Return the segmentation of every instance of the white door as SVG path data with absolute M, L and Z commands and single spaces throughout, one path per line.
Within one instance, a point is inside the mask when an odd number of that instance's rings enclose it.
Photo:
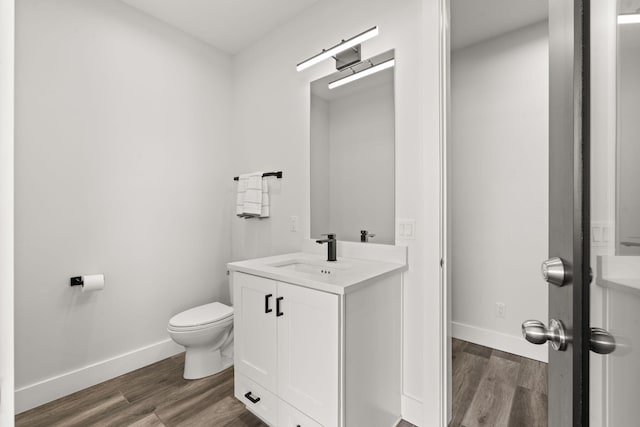
M 333 426 L 338 424 L 339 374 L 339 297 L 336 295 L 278 282 L 278 334 L 278 393 L 281 398 L 322 425 Z
M 271 280 L 236 272 L 233 277 L 234 297 L 234 333 L 235 369 L 253 380 L 273 393 L 277 392 L 276 373 L 277 365 L 275 301 L 276 297 L 276 282 Z

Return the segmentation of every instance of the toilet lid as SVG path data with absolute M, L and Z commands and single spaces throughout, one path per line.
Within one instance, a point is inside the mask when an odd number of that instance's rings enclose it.
M 225 319 L 233 315 L 233 308 L 218 302 L 214 302 L 187 310 L 172 317 L 169 322 L 169 325 L 175 327 L 191 327 L 209 324 Z

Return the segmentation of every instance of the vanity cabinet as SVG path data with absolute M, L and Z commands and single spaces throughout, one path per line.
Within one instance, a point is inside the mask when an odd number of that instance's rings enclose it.
M 325 262 L 324 256 L 302 252 L 229 263 L 234 305 L 234 331 L 235 395 L 249 410 L 273 427 L 394 427 L 401 418 L 401 307 L 402 273 L 407 264 L 349 258 L 342 258 L 332 263 Z
M 233 277 L 235 308 L 234 318 L 235 366 L 236 373 L 244 376 L 262 389 L 262 397 L 259 391 L 241 389 L 237 397 L 249 407 L 257 406 L 261 416 L 274 425 L 289 425 L 284 421 L 302 418 L 302 413 L 324 426 L 337 425 L 339 416 L 339 299 L 337 295 L 242 273 L 235 272 Z M 277 396 L 276 400 L 265 408 L 266 401 L 270 400 L 271 395 Z M 244 381 L 245 388 L 252 383 Z M 264 414 L 269 411 L 279 414 Z M 264 390 L 270 394 L 265 397 Z

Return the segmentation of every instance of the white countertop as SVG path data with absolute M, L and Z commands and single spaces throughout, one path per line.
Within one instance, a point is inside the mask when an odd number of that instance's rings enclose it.
M 404 271 L 408 268 L 406 264 L 381 261 L 339 257 L 336 262 L 326 262 L 326 255 L 304 252 L 292 253 L 229 263 L 227 268 L 231 271 L 236 271 L 294 284 L 317 290 L 341 295 L 353 292 L 362 287 L 383 276 Z M 320 269 L 325 268 L 332 272 L 322 275 L 291 270 L 278 265 L 289 265 L 295 263 L 312 264 Z
M 597 267 L 596 283 L 600 286 L 627 292 L 640 293 L 640 256 L 623 256 L 601 255 L 597 257 Z

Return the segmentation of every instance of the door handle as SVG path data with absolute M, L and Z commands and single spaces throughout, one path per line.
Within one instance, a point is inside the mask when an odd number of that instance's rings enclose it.
M 522 333 L 524 338 L 531 343 L 539 345 L 549 342 L 554 350 L 559 351 L 563 351 L 567 349 L 568 341 L 562 322 L 551 318 L 548 329 L 542 322 L 535 320 L 528 320 L 522 323 Z
M 246 398 L 251 402 L 255 404 L 256 403 L 257 403 L 261 400 L 260 397 L 257 397 L 253 398 L 251 390 L 244 395 L 245 399 Z
M 612 334 L 605 330 L 601 328 L 591 328 L 590 346 L 590 350 L 596 353 L 601 354 L 609 354 L 613 352 L 616 348 L 616 343 L 614 338 Z
M 543 278 L 547 283 L 555 285 L 559 287 L 563 286 L 567 277 L 566 270 L 564 263 L 562 259 L 558 257 L 554 257 L 547 260 L 542 263 L 541 267 L 541 271 Z
M 265 295 L 265 313 L 269 313 L 273 311 L 270 307 L 269 309 L 269 299 L 274 295 L 272 294 L 269 294 Z
M 276 298 L 276 316 L 279 317 L 283 315 L 283 311 L 282 313 L 280 306 L 281 301 L 285 298 L 281 297 L 277 297 L 279 298 Z

